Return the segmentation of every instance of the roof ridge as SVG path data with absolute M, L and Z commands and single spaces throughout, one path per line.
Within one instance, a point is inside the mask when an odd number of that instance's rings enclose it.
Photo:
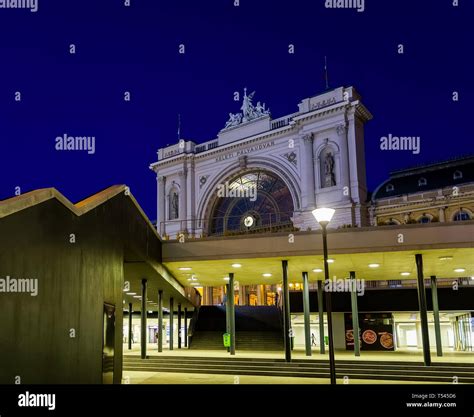
M 58 190 L 52 187 L 33 190 L 29 192 L 0 201 L 0 218 L 5 217 L 49 200 L 55 198 L 71 211 L 79 216 L 93 209 L 108 200 L 114 197 L 121 192 L 128 188 L 124 185 L 115 185 L 105 189 L 74 204 Z
M 411 172 L 415 172 L 423 169 L 432 168 L 443 166 L 447 166 L 451 163 L 461 162 L 465 161 L 469 161 L 471 158 L 474 163 L 474 154 L 466 154 L 468 155 L 459 156 L 451 158 L 452 159 L 434 161 L 423 164 L 415 165 L 408 167 L 396 170 L 389 172 L 389 177 L 407 175 Z

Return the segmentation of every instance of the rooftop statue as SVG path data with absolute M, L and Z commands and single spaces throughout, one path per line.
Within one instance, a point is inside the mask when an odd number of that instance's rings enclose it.
M 229 119 L 225 125 L 225 129 L 245 123 L 246 123 L 259 118 L 270 114 L 270 109 L 265 109 L 265 104 L 261 105 L 258 101 L 256 106 L 253 105 L 252 100 L 255 94 L 255 91 L 248 95 L 247 94 L 247 90 L 245 87 L 244 92 L 243 102 L 240 110 L 243 112 L 234 114 L 229 112 Z

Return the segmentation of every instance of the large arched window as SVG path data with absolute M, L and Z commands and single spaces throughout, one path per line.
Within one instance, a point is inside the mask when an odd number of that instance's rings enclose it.
M 471 218 L 470 214 L 465 210 L 461 210 L 463 209 L 460 210 L 454 214 L 453 219 L 453 221 L 463 221 L 470 220 Z
M 218 185 L 215 191 L 217 197 L 209 221 L 209 234 L 214 235 L 252 231 L 259 231 L 284 230 L 292 227 L 291 217 L 294 209 L 293 201 L 290 191 L 284 182 L 274 174 L 266 171 L 256 171 L 240 175 L 232 180 Z
M 431 223 L 432 221 L 432 216 L 424 214 L 418 218 L 417 221 L 419 223 L 425 224 L 427 223 Z

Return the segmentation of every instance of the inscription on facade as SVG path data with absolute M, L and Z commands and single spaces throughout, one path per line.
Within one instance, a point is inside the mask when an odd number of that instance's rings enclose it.
M 311 110 L 315 110 L 331 105 L 336 103 L 336 99 L 337 98 L 333 97 L 331 98 L 314 103 L 311 104 Z
M 251 153 L 272 147 L 275 145 L 275 141 L 273 141 L 247 148 L 234 152 L 219 156 L 216 158 L 216 162 L 218 162 L 242 156 Z

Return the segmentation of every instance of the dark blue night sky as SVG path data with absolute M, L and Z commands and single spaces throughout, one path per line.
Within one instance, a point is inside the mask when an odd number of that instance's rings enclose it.
M 55 187 L 74 202 L 114 184 L 123 183 L 128 185 L 151 219 L 156 217 L 156 178 L 147 166 L 156 160 L 157 148 L 177 142 L 177 114 L 181 113 L 183 138 L 200 142 L 214 139 L 227 120 L 229 112 L 237 112 L 240 105 L 233 101 L 233 92 L 246 87 L 270 107 L 274 118 L 297 111 L 297 104 L 301 99 L 324 91 L 324 56 L 328 55 L 330 87 L 355 85 L 374 118 L 367 126 L 365 135 L 368 185 L 371 191 L 394 169 L 474 153 L 474 139 L 472 135 L 474 8 L 471 0 L 459 0 L 459 7 L 452 7 L 453 0 L 365 0 L 365 11 L 324 9 L 325 0 L 240 0 L 240 7 L 233 7 L 234 0 L 131 0 L 131 7 L 123 7 L 124 0 L 39 0 L 39 12 L 0 9 L 0 200 L 12 196 L 18 185 L 23 192 L 44 187 Z M 379 138 L 390 133 L 394 135 L 421 136 L 421 153 L 380 151 Z M 55 151 L 55 137 L 65 134 L 96 137 L 96 153 Z M 131 91 L 132 102 L 123 101 L 124 91 Z M 187 53 L 179 55 L 177 46 L 185 43 Z M 459 103 L 452 102 L 452 91 L 459 91 Z M 397 46 L 404 43 L 405 55 L 397 55 Z M 77 45 L 76 55 L 69 54 L 69 44 Z M 23 101 L 15 102 L 15 91 L 21 91 Z M 295 44 L 295 55 L 288 54 L 288 44 Z

